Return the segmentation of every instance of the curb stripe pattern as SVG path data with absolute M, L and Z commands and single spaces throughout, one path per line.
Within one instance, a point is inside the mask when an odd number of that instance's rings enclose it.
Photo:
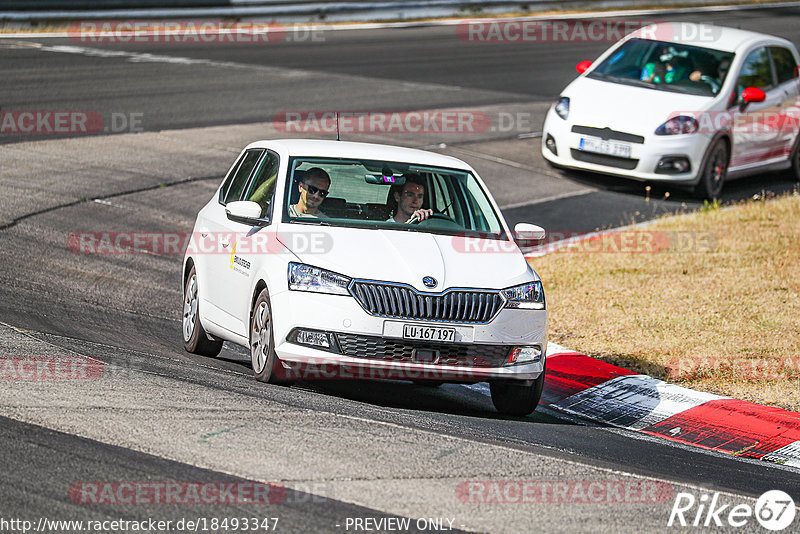
M 624 428 L 709 450 L 800 468 L 800 413 L 684 388 L 564 349 L 548 354 L 545 386 L 541 402 L 556 410 L 615 427 Z

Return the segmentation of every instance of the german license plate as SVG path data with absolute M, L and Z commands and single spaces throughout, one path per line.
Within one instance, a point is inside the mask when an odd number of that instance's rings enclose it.
M 581 138 L 579 148 L 581 150 L 619 157 L 630 158 L 631 154 L 631 146 L 630 144 L 591 138 Z
M 437 327 L 422 326 L 405 324 L 403 327 L 403 338 L 408 339 L 421 340 L 439 342 L 453 342 L 455 339 L 455 328 Z

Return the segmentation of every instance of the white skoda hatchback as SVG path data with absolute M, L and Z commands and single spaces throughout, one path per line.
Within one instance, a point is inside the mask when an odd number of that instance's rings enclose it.
M 661 23 L 636 30 L 611 47 L 593 63 L 585 61 L 577 65 L 580 76 L 567 86 L 546 115 L 541 150 L 545 159 L 557 166 L 692 187 L 700 198 L 718 197 L 726 179 L 772 170 L 793 168 L 795 179 L 800 175 L 800 151 L 798 147 L 798 66 L 800 58 L 794 45 L 785 39 L 736 29 L 686 23 Z
M 459 159 L 422 151 L 382 145 L 316 140 L 257 141 L 245 148 L 214 195 L 200 211 L 184 259 L 183 339 L 186 351 L 216 356 L 225 340 L 250 348 L 252 365 L 256 378 L 269 383 L 312 378 L 374 378 L 403 379 L 428 384 L 489 382 L 494 406 L 503 413 L 522 415 L 533 412 L 539 402 L 544 381 L 547 325 L 545 297 L 541 280 L 525 260 L 497 206 L 475 171 Z M 536 225 L 518 224 L 515 229 L 529 240 L 543 239 L 545 231 Z

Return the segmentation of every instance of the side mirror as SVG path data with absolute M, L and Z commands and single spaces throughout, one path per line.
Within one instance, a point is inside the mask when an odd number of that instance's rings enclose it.
M 517 223 L 514 228 L 514 233 L 515 241 L 521 249 L 534 247 L 546 237 L 546 232 L 542 227 L 528 223 Z
M 763 90 L 755 87 L 746 87 L 742 92 L 742 101 L 747 104 L 755 102 L 762 102 L 766 99 L 766 95 Z
M 742 91 L 741 96 L 741 100 L 738 106 L 739 112 L 744 112 L 750 103 L 755 102 L 762 102 L 766 99 L 766 94 L 762 90 L 755 87 L 747 87 Z
M 227 204 L 225 208 L 227 219 L 251 226 L 265 226 L 269 222 L 261 217 L 262 208 L 258 203 L 250 201 L 235 201 Z
M 582 74 L 592 66 L 592 62 L 590 61 L 581 61 L 576 65 L 576 69 L 579 74 Z

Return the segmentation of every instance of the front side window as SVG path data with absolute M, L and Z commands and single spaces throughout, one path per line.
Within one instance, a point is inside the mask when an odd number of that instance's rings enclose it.
M 632 38 L 622 44 L 587 76 L 595 79 L 658 90 L 708 96 L 713 96 L 719 93 L 734 55 L 732 53 L 706 48 L 644 39 Z
M 742 67 L 737 83 L 737 90 L 740 98 L 743 90 L 748 87 L 755 87 L 765 91 L 770 90 L 773 86 L 773 79 L 769 55 L 766 48 L 762 47 L 750 53 L 747 57 Z
M 473 175 L 467 171 L 401 162 L 343 159 L 295 158 L 290 160 L 283 221 L 317 224 L 451 234 L 476 233 L 486 237 L 505 238 L 502 225 L 484 189 Z M 432 210 L 433 216 L 423 221 L 410 220 L 409 214 L 418 209 Z
M 222 203 L 226 204 L 233 201 L 237 201 L 242 199 L 242 195 L 251 175 L 263 153 L 265 149 L 251 149 L 246 152 L 234 173 L 228 179 L 223 187 L 222 199 Z
M 269 218 L 271 214 L 272 201 L 273 201 L 279 166 L 279 159 L 277 155 L 271 152 L 267 152 L 260 165 L 243 198 L 246 200 L 258 203 L 262 209 L 261 216 Z

